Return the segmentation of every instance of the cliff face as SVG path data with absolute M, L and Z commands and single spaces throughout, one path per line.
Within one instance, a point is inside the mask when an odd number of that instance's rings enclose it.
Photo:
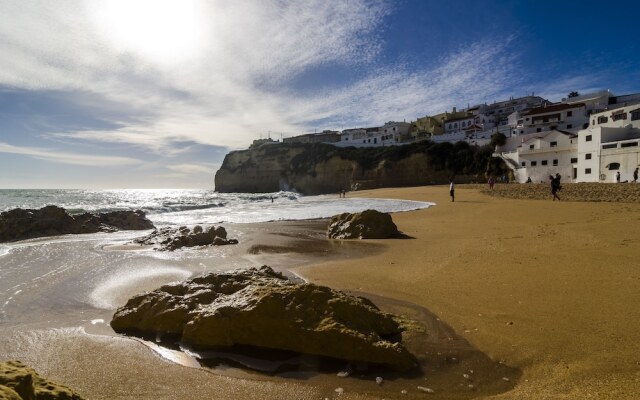
M 412 186 L 447 183 L 450 176 L 455 176 L 456 183 L 484 181 L 484 173 L 491 150 L 471 147 L 467 145 L 434 144 L 426 142 L 405 146 L 395 146 L 384 148 L 338 148 L 334 146 L 321 144 L 273 144 L 227 154 L 221 168 L 215 175 L 215 187 L 218 192 L 273 192 L 281 190 L 294 190 L 308 195 L 338 192 L 342 189 L 348 190 L 387 187 Z

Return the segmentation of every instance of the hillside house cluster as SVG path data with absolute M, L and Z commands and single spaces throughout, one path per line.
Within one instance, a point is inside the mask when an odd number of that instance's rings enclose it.
M 494 156 L 502 158 L 513 173 L 516 181 L 524 183 L 530 178 L 534 182 L 547 181 L 549 175 L 560 173 L 565 181 L 582 182 L 609 182 L 617 180 L 616 175 L 620 172 L 621 181 L 632 180 L 633 172 L 640 164 L 640 93 L 620 96 L 615 96 L 608 90 L 569 97 L 554 103 L 533 94 L 489 104 L 481 104 L 459 110 L 455 107 L 450 111 L 418 118 L 411 122 L 390 121 L 381 126 L 345 129 L 341 131 L 326 130 L 320 133 L 312 133 L 283 139 L 284 142 L 295 142 L 308 143 L 320 142 L 342 147 L 374 147 L 406 144 L 424 140 L 453 143 L 463 141 L 473 145 L 489 145 L 493 134 L 500 133 L 507 138 L 506 143 L 496 149 Z

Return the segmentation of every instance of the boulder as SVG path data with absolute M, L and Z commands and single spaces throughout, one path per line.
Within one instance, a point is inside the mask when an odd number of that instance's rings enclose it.
M 318 285 L 307 283 L 293 283 L 266 265 L 259 269 L 255 268 L 207 274 L 181 283 L 168 284 L 152 292 L 139 295 L 131 299 L 114 314 L 111 325 L 116 332 L 145 336 L 165 335 L 198 350 L 246 348 L 285 350 L 299 353 L 389 366 L 400 369 L 408 369 L 415 366 L 415 359 L 400 342 L 393 340 L 401 336 L 401 328 L 392 315 L 381 312 L 371 301 Z
M 0 363 L 0 399 L 37 400 L 82 400 L 83 398 L 68 387 L 49 381 L 41 377 L 31 368 L 19 361 L 8 361 Z
M 356 238 L 363 239 L 380 239 L 401 237 L 403 235 L 397 230 L 397 226 L 393 222 L 390 214 L 381 212 L 374 210 L 366 210 L 359 213 L 345 213 L 338 215 L 332 217 L 329 223 L 327 234 L 329 238 L 338 239 L 352 239 Z
M 0 242 L 14 241 L 40 237 L 68 234 L 80 234 L 85 233 L 108 232 L 119 230 L 142 230 L 154 228 L 152 222 L 147 219 L 143 211 L 119 211 L 97 214 L 86 213 L 77 215 L 71 215 L 63 208 L 55 206 L 47 206 L 40 209 L 15 209 L 0 213 Z
M 183 247 L 189 247 L 213 245 L 218 246 L 238 243 L 237 239 L 227 239 L 227 231 L 221 226 L 217 227 L 211 226 L 205 231 L 202 226 L 198 225 L 191 230 L 187 226 L 182 226 L 178 228 L 167 227 L 155 230 L 148 235 L 136 239 L 132 242 L 143 245 L 151 245 L 157 250 L 164 250 L 173 251 Z

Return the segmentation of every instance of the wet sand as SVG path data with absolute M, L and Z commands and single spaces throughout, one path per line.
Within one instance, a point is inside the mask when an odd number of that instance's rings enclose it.
M 640 298 L 640 223 L 640 205 L 625 203 L 584 203 L 505 199 L 481 194 L 478 188 L 457 187 L 457 202 L 449 203 L 448 188 L 440 186 L 356 192 L 355 196 L 435 201 L 438 206 L 423 210 L 394 214 L 396 225 L 414 239 L 354 242 L 328 241 L 321 239 L 323 221 L 285 224 L 259 224 L 243 227 L 241 249 L 244 264 L 283 266 L 313 282 L 358 293 L 369 293 L 380 307 L 423 321 L 428 335 L 408 335 L 410 349 L 423 360 L 425 376 L 393 379 L 391 375 L 380 388 L 368 377 L 337 378 L 334 374 L 291 374 L 282 378 L 231 369 L 202 370 L 169 362 L 140 341 L 84 332 L 99 332 L 101 323 L 78 328 L 35 330 L 14 337 L 8 328 L 0 336 L 0 358 L 21 358 L 47 377 L 71 386 L 90 399 L 174 399 L 197 398 L 226 399 L 320 399 L 337 397 L 334 388 L 344 387 L 344 399 L 423 398 L 428 395 L 416 390 L 418 384 L 436 389 L 435 398 L 555 399 L 560 398 L 636 398 L 640 390 L 640 313 L 635 306 Z M 468 380 L 461 374 L 474 370 Z

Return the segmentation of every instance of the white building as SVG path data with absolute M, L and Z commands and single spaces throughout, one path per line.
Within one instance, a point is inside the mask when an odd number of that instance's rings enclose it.
M 556 130 L 546 132 L 536 133 L 508 138 L 499 155 L 513 171 L 517 182 L 525 183 L 529 177 L 534 182 L 547 182 L 549 175 L 560 174 L 565 181 L 569 181 L 575 178 L 577 160 L 576 155 L 578 147 L 578 136 L 571 132 Z
M 538 107 L 516 112 L 510 115 L 508 120 L 511 132 L 511 136 L 526 135 L 532 133 L 539 133 L 556 129 L 575 133 L 587 126 L 589 122 L 585 104 L 581 103 L 569 104 L 561 104 L 545 105 Z
M 341 132 L 340 137 L 340 141 L 336 143 L 330 143 L 341 147 L 376 147 L 398 145 L 405 141 L 409 140 L 410 136 L 409 132 L 411 127 L 411 123 L 390 121 L 386 123 L 381 127 L 346 129 Z
M 640 166 L 640 104 L 624 107 L 598 113 L 591 116 L 591 122 L 588 128 L 579 132 L 579 140 L 577 174 L 576 182 L 615 182 L 617 172 L 621 173 L 621 182 L 633 180 L 633 171 Z
M 518 182 L 524 182 L 530 177 L 534 182 L 547 181 L 549 175 L 560 173 L 564 181 L 583 182 L 615 182 L 617 173 L 620 172 L 622 182 L 633 180 L 633 171 L 640 166 L 640 104 L 617 108 L 592 115 L 588 127 L 579 131 L 577 135 L 571 132 L 556 129 L 549 132 L 531 133 L 507 138 L 505 145 L 498 148 L 495 156 L 502 158 L 513 172 Z

